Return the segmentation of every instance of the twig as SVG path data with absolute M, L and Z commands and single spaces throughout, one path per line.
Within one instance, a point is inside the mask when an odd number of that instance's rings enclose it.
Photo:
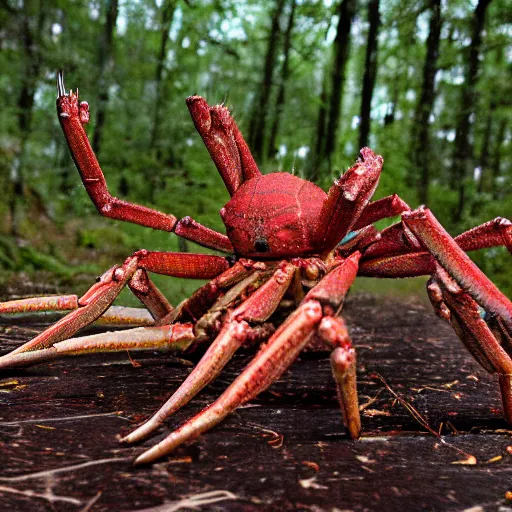
M 472 455 L 446 442 L 444 438 L 428 424 L 427 420 L 419 413 L 420 412 L 394 391 L 380 374 L 375 373 L 375 375 L 382 383 L 391 394 L 400 404 L 406 408 L 406 409 L 416 421 L 438 439 L 441 443 L 450 448 L 467 457 L 467 460 L 474 460 L 476 463 L 476 458 Z
M 71 416 L 51 418 L 44 418 L 25 420 L 9 422 L 0 422 L 0 427 L 11 426 L 18 426 L 22 424 L 53 422 L 73 421 L 83 419 L 87 419 L 97 417 L 115 416 L 125 420 L 130 421 L 129 419 L 122 416 L 120 416 L 120 411 L 113 411 L 115 412 L 104 413 L 85 415 Z
M 131 460 L 131 457 L 123 457 L 121 458 L 115 458 L 101 459 L 90 461 L 84 463 L 67 466 L 50 470 L 41 471 L 13 477 L 0 477 L 0 481 L 7 482 L 17 482 L 30 480 L 32 479 L 45 478 L 56 474 L 69 472 L 92 466 L 110 463 L 125 462 Z
M 86 506 L 79 511 L 82 512 L 89 512 L 92 508 L 92 507 L 98 500 L 101 496 L 102 495 L 102 491 L 100 491 L 85 505 Z
M 234 500 L 238 499 L 238 496 L 226 490 L 216 490 L 207 492 L 200 493 L 190 496 L 178 501 L 165 504 L 155 507 L 141 509 L 132 512 L 174 512 L 183 509 L 191 508 L 192 509 L 197 509 L 202 506 L 207 505 L 226 500 Z
M 55 495 L 47 491 L 46 493 L 42 494 L 29 490 L 21 490 L 10 487 L 0 485 L 0 493 L 7 493 L 25 496 L 26 497 L 43 499 L 51 503 L 58 502 L 63 502 L 76 505 L 80 505 L 83 503 L 81 501 L 71 497 L 61 496 Z
M 382 388 L 378 390 L 378 391 L 374 397 L 368 397 L 368 401 L 363 404 L 362 403 L 359 407 L 359 411 L 361 412 L 368 408 L 371 405 L 377 401 L 382 391 Z

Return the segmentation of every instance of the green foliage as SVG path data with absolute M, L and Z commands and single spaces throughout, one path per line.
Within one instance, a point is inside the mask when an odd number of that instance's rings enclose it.
M 39 3 L 6 1 L 0 13 L 3 28 L 0 58 L 0 179 L 4 197 L 0 204 L 0 268 L 12 273 L 25 269 L 45 269 L 64 276 L 85 261 L 110 265 L 138 248 L 178 250 L 176 236 L 99 218 L 82 188 L 55 115 L 55 70 L 64 68 L 67 87 L 80 87 L 81 98 L 88 100 L 92 114 L 88 132 L 93 137 L 101 92 L 108 92 L 99 158 L 111 192 L 124 199 L 155 207 L 180 217 L 188 215 L 217 230 L 224 230 L 218 212 L 229 197 L 190 119 L 183 99 L 192 94 L 204 95 L 211 103 L 226 101 L 243 132 L 247 133 L 260 87 L 274 1 L 230 0 L 195 2 L 176 1 L 170 31 L 162 34 L 162 11 L 168 1 L 121 2 L 113 42 L 113 52 L 102 72 L 99 65 L 105 28 L 105 2 L 59 0 Z M 512 112 L 509 97 L 511 63 L 507 0 L 493 0 L 487 14 L 480 73 L 471 126 L 472 165 L 483 176 L 481 185 L 474 176 L 467 176 L 465 216 L 456 224 L 452 214 L 458 200 L 451 173 L 453 145 L 470 39 L 474 4 L 459 0 L 443 4 L 441 42 L 436 79 L 436 96 L 430 129 L 430 207 L 453 235 L 499 215 L 512 218 Z M 375 198 L 397 193 L 413 206 L 417 204 L 417 169 L 411 167 L 410 152 L 415 110 L 421 90 L 429 19 L 428 2 L 395 0 L 381 3 L 377 80 L 373 99 L 370 144 L 387 162 Z M 285 100 L 277 143 L 281 150 L 276 158 L 259 163 L 264 171 L 284 170 L 306 175 L 316 134 L 323 76 L 330 71 L 338 2 L 306 0 L 297 3 Z M 356 157 L 367 29 L 366 3 L 360 2 L 352 29 L 352 41 L 343 98 L 341 124 L 330 170 L 318 178 L 324 189 Z M 508 293 L 512 292 L 508 252 L 496 248 L 474 258 Z M 267 133 L 275 115 L 283 39 L 280 34 Z M 162 36 L 166 45 L 160 82 L 157 76 Z M 282 33 L 292 1 L 288 0 L 281 24 Z M 30 114 L 27 126 L 21 122 L 22 114 Z M 26 92 L 34 103 L 22 99 Z M 107 91 L 98 90 L 103 82 Z

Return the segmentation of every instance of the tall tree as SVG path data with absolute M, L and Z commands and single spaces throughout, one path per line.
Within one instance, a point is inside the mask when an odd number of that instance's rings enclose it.
M 488 178 L 489 172 L 490 156 L 493 122 L 497 108 L 497 104 L 495 99 L 492 99 L 488 108 L 481 149 L 479 157 L 479 163 L 480 173 L 477 186 L 477 191 L 480 195 L 484 190 L 489 188 Z
M 371 106 L 377 71 L 378 37 L 378 32 L 380 24 L 379 0 L 370 0 L 368 6 L 368 17 L 369 27 L 367 43 L 364 74 L 360 116 L 359 141 L 359 148 L 367 147 L 370 130 L 371 118 Z
M 495 139 L 493 151 L 494 156 L 492 164 L 492 195 L 495 200 L 499 199 L 501 191 L 501 189 L 498 185 L 498 179 L 501 174 L 501 150 L 504 143 L 505 139 L 507 124 L 507 120 L 504 116 L 500 121 Z
M 42 61 L 43 29 L 49 5 L 45 7 L 43 1 L 31 0 L 25 0 L 19 10 L 14 12 L 18 17 L 21 28 L 20 32 L 23 66 L 23 72 L 21 82 L 21 87 L 17 101 L 17 122 L 20 141 L 18 154 L 14 160 L 11 172 L 11 180 L 12 192 L 9 199 L 9 206 L 11 221 L 10 231 L 12 235 L 19 236 L 19 207 L 25 193 L 25 186 L 24 167 L 27 143 L 31 130 L 36 89 L 40 76 Z
M 295 18 L 295 13 L 297 4 L 296 0 L 291 0 L 291 4 L 284 36 L 283 51 L 283 59 L 280 76 L 279 88 L 275 104 L 274 117 L 269 138 L 267 154 L 267 158 L 273 158 L 277 152 L 277 136 L 279 132 L 279 128 L 285 102 L 285 90 L 289 75 L 289 56 L 292 44 L 292 36 Z
M 169 39 L 169 34 L 176 8 L 176 0 L 166 0 L 163 5 L 161 11 L 160 34 L 160 41 L 157 59 L 157 63 L 155 75 L 155 87 L 156 91 L 155 100 L 155 107 L 150 140 L 150 149 L 154 150 L 158 144 L 159 132 L 161 121 L 161 114 L 162 110 L 161 106 L 163 98 L 163 78 L 165 66 L 165 61 L 167 54 L 167 46 Z M 157 157 L 160 161 L 161 156 L 160 151 L 157 151 Z
M 261 161 L 264 151 L 267 114 L 271 91 L 273 74 L 275 66 L 280 30 L 279 22 L 285 6 L 285 0 L 276 0 L 275 7 L 271 19 L 271 25 L 268 40 L 263 75 L 254 109 L 252 115 L 249 128 L 249 141 L 252 152 L 257 161 Z
M 455 222 L 460 221 L 465 207 L 466 195 L 466 185 L 465 181 L 470 172 L 473 161 L 473 147 L 470 141 L 470 135 L 471 127 L 470 118 L 474 110 L 476 99 L 476 88 L 480 65 L 480 57 L 482 42 L 482 35 L 485 24 L 486 11 L 492 0 L 479 0 L 472 17 L 472 34 L 465 69 L 465 79 L 461 93 L 461 104 L 456 131 L 453 160 L 452 187 L 458 191 L 458 203 L 453 216 Z
M 100 38 L 98 57 L 99 68 L 98 79 L 98 89 L 99 87 L 98 101 L 96 109 L 96 119 L 94 132 L 92 146 L 96 154 L 99 154 L 103 129 L 105 122 L 107 105 L 109 97 L 108 90 L 108 81 L 106 75 L 113 62 L 113 38 L 118 16 L 118 0 L 108 0 L 106 7 L 106 17 L 103 32 Z
M 437 63 L 439 50 L 442 21 L 441 16 L 441 0 L 430 0 L 430 8 L 431 12 L 429 28 L 429 33 L 426 44 L 426 53 L 423 71 L 423 79 L 420 97 L 417 103 L 412 134 L 412 149 L 411 153 L 413 179 L 409 181 L 417 186 L 419 202 L 423 204 L 428 203 L 431 153 L 430 148 L 430 121 L 435 99 L 435 76 L 438 70 Z
M 322 82 L 322 88 L 320 93 L 319 104 L 317 119 L 317 123 L 315 135 L 314 150 L 312 154 L 311 164 L 308 177 L 311 181 L 315 181 L 319 178 L 324 153 L 325 141 L 326 123 L 328 111 L 327 109 L 329 97 L 329 87 L 327 71 L 325 69 Z
M 331 81 L 331 94 L 329 108 L 329 116 L 327 126 L 325 141 L 324 153 L 330 168 L 332 155 L 336 147 L 337 135 L 341 110 L 345 72 L 349 56 L 351 28 L 356 9 L 356 0 L 342 0 L 339 5 L 338 12 L 339 17 L 336 35 L 334 43 L 334 58 Z

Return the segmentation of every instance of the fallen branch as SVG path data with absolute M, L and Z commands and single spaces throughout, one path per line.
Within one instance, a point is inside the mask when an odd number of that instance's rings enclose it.
M 115 458 L 101 459 L 90 461 L 84 463 L 67 466 L 50 470 L 41 471 L 13 477 L 0 477 L 0 481 L 7 482 L 17 482 L 30 480 L 32 479 L 45 478 L 62 473 L 70 472 L 92 466 L 110 463 L 125 462 L 131 460 L 131 457 L 123 457 L 121 458 Z
M 0 485 L 0 493 L 7 493 L 19 495 L 31 498 L 43 499 L 51 503 L 62 502 L 71 504 L 76 505 L 80 505 L 83 503 L 81 501 L 71 497 L 61 496 L 55 495 L 48 491 L 43 494 L 39 493 L 29 490 L 22 490 Z
M 178 501 L 172 502 L 155 507 L 141 509 L 132 512 L 173 512 L 187 508 L 196 509 L 199 507 L 227 500 L 234 500 L 238 499 L 238 496 L 226 490 L 216 490 L 207 492 L 195 494 Z

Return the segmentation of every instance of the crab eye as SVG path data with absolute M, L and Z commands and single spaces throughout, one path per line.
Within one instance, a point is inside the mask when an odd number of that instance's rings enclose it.
M 269 246 L 266 239 L 263 237 L 259 238 L 255 241 L 255 250 L 258 252 L 269 252 L 270 250 Z

